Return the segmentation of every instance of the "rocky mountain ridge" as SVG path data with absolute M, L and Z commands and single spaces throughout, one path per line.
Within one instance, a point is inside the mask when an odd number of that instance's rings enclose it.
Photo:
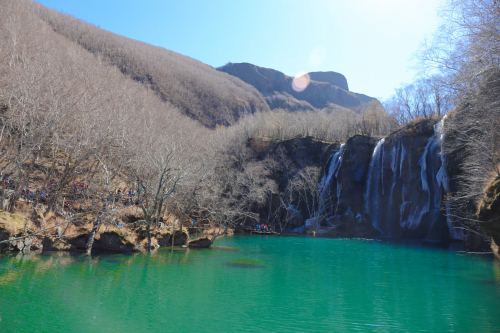
M 268 104 L 271 109 L 281 108 L 291 111 L 321 109 L 331 107 L 336 105 L 357 110 L 368 103 L 375 102 L 379 102 L 374 98 L 349 91 L 347 80 L 344 75 L 333 71 L 323 72 L 312 72 L 304 74 L 305 86 L 303 90 L 294 88 L 294 78 L 274 69 L 261 67 L 248 63 L 230 63 L 218 68 L 218 70 L 232 75 L 255 87 L 265 98 Z

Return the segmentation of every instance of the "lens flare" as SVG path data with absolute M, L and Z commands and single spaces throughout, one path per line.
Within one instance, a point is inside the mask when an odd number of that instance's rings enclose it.
M 295 76 L 292 82 L 292 89 L 296 91 L 297 92 L 301 92 L 305 90 L 308 86 L 310 83 L 310 77 L 307 73 L 303 73 Z

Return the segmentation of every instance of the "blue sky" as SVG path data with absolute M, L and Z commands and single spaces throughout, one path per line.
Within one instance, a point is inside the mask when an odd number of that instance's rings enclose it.
M 110 31 L 175 51 L 217 67 L 229 62 L 248 62 L 277 69 L 291 75 L 313 70 L 332 70 L 343 73 L 347 77 L 351 90 L 384 99 L 390 96 L 399 85 L 412 80 L 418 72 L 415 55 L 424 40 L 430 38 L 439 24 L 438 11 L 443 0 L 176 0 L 38 0 L 42 4 L 82 19 Z

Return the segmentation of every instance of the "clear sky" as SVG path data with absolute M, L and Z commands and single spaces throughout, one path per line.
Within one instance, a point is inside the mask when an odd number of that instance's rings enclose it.
M 390 96 L 400 84 L 411 81 L 417 73 L 415 54 L 424 40 L 431 37 L 439 23 L 438 13 L 442 0 L 175 0 L 37 0 L 42 4 L 82 19 L 110 31 L 175 51 L 217 67 L 229 62 L 249 62 L 261 66 L 274 68 L 293 76 L 301 72 L 319 70 L 332 70 L 342 73 L 347 77 L 351 90 L 384 99 Z

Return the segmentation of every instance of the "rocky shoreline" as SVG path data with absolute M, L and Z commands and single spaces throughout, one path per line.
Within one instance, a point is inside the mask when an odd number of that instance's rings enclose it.
M 89 222 L 77 221 L 73 222 L 65 216 L 51 212 L 34 218 L 30 218 L 20 212 L 12 213 L 0 210 L 0 253 L 39 253 L 57 251 L 85 253 L 87 243 L 92 226 Z M 139 220 L 136 209 L 128 207 L 120 211 L 114 225 L 102 224 L 96 233 L 92 251 L 96 253 L 105 252 L 122 253 L 147 252 L 147 244 L 146 227 L 139 223 L 126 222 L 132 219 Z M 224 230 L 220 228 L 208 228 L 201 231 L 183 226 L 180 220 L 171 216 L 151 229 L 151 246 L 153 251 L 163 247 L 174 247 L 185 246 L 201 248 L 210 246 L 213 239 L 222 234 L 233 234 L 231 229 Z M 18 202 L 18 206 L 27 206 L 25 204 Z M 210 240 L 210 243 L 204 242 L 203 239 Z M 194 240 L 197 244 L 189 246 Z

